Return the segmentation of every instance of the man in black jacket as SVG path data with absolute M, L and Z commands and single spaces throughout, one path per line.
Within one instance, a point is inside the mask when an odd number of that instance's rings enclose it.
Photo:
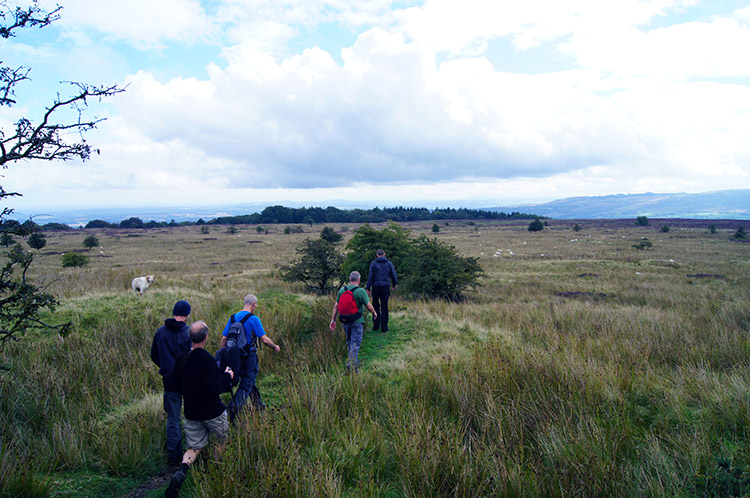
M 211 433 L 223 442 L 228 432 L 228 422 L 226 408 L 219 395 L 227 390 L 234 374 L 229 366 L 221 373 L 215 359 L 205 348 L 209 330 L 205 322 L 197 321 L 190 326 L 189 334 L 193 349 L 177 358 L 173 376 L 179 387 L 184 398 L 185 431 L 188 450 L 184 453 L 180 467 L 173 476 L 165 493 L 166 498 L 177 498 L 179 490 L 186 478 L 186 473 L 201 451 L 208 444 Z
M 191 311 L 190 304 L 182 299 L 173 306 L 173 318 L 166 319 L 163 326 L 157 330 L 152 341 L 151 356 L 152 361 L 159 367 L 159 372 L 162 376 L 164 392 L 163 397 L 163 406 L 167 415 L 166 426 L 166 445 L 169 465 L 179 465 L 182 454 L 182 438 L 180 426 L 182 399 L 179 388 L 172 378 L 176 358 L 181 354 L 190 350 L 191 346 L 186 321 Z
M 376 253 L 377 258 L 371 262 L 366 286 L 366 290 L 371 293 L 372 301 L 375 311 L 373 322 L 373 331 L 381 330 L 384 332 L 388 332 L 388 304 L 391 287 L 396 288 L 398 281 L 394 265 L 386 257 L 384 249 L 378 249 Z

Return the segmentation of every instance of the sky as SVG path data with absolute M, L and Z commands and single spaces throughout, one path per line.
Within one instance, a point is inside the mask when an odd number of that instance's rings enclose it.
M 47 10 L 62 5 L 61 19 L 44 29 L 18 31 L 16 38 L 0 41 L 0 60 L 8 66 L 29 65 L 32 80 L 17 87 L 18 106 L 0 109 L 0 125 L 4 131 L 21 115 L 35 121 L 57 93 L 70 93 L 68 81 L 127 86 L 126 92 L 90 106 L 89 116 L 107 118 L 85 139 L 101 152 L 86 162 L 22 162 L 0 171 L 0 186 L 23 195 L 10 200 L 10 207 L 26 211 L 94 207 L 227 205 L 242 203 L 326 205 L 369 202 L 374 206 L 503 206 L 534 203 L 569 197 L 652 192 L 699 192 L 750 187 L 750 7 L 746 1 L 722 0 L 396 0 L 96 0 L 39 1 Z

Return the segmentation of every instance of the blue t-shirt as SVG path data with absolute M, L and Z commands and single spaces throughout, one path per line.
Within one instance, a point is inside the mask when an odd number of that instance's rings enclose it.
M 256 315 L 252 315 L 244 324 L 244 328 L 246 333 L 248 343 L 251 351 L 256 351 L 256 344 L 255 337 L 259 338 L 265 334 L 261 321 Z M 250 312 L 242 310 L 236 313 L 235 316 L 235 321 L 240 321 Z M 231 322 L 231 316 L 223 331 L 222 336 L 227 337 Z

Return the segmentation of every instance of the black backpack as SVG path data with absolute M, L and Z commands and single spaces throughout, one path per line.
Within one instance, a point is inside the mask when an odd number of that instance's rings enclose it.
M 247 313 L 240 321 L 236 321 L 235 314 L 231 315 L 230 320 L 230 326 L 227 335 L 226 347 L 239 347 L 241 350 L 246 351 L 248 346 L 247 335 L 245 331 L 244 324 L 252 315 L 252 313 Z

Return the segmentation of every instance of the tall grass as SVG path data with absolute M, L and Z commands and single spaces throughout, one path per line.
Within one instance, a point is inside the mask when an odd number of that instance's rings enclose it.
M 110 496 L 163 468 L 164 416 L 161 406 L 161 380 L 148 355 L 152 336 L 177 299 L 188 299 L 194 308 L 190 318 L 209 323 L 209 350 L 218 349 L 221 329 L 249 291 L 259 296 L 258 316 L 283 353 L 262 349 L 258 383 L 269 408 L 264 413 L 246 412 L 239 418 L 222 453 L 207 452 L 190 474 L 185 491 L 200 496 L 452 497 L 487 496 L 729 496 L 749 494 L 750 428 L 750 283 L 746 245 L 672 223 L 669 235 L 642 227 L 579 223 L 581 232 L 555 227 L 534 235 L 514 223 L 449 224 L 437 235 L 480 261 L 485 270 L 483 285 L 461 302 L 406 301 L 396 293 L 391 301 L 392 325 L 388 334 L 366 332 L 360 375 L 343 374 L 346 355 L 342 330 L 327 330 L 333 298 L 306 296 L 297 287 L 276 280 L 277 265 L 289 261 L 302 234 L 259 235 L 249 226 L 232 236 L 216 230 L 205 236 L 193 228 L 99 236 L 105 251 L 85 269 L 60 269 L 57 253 L 80 247 L 84 232 L 51 237 L 34 271 L 64 302 L 47 320 L 73 321 L 75 331 L 65 339 L 34 333 L 0 352 L 0 440 L 0 492 L 7 496 Z M 128 290 L 131 277 L 156 274 L 156 281 L 141 300 Z M 62 486 L 64 479 L 86 481 L 93 475 L 106 476 L 94 486 Z M 637 251 L 631 245 L 644 235 L 655 244 L 651 250 Z M 429 225 L 414 224 L 413 233 L 429 233 Z

